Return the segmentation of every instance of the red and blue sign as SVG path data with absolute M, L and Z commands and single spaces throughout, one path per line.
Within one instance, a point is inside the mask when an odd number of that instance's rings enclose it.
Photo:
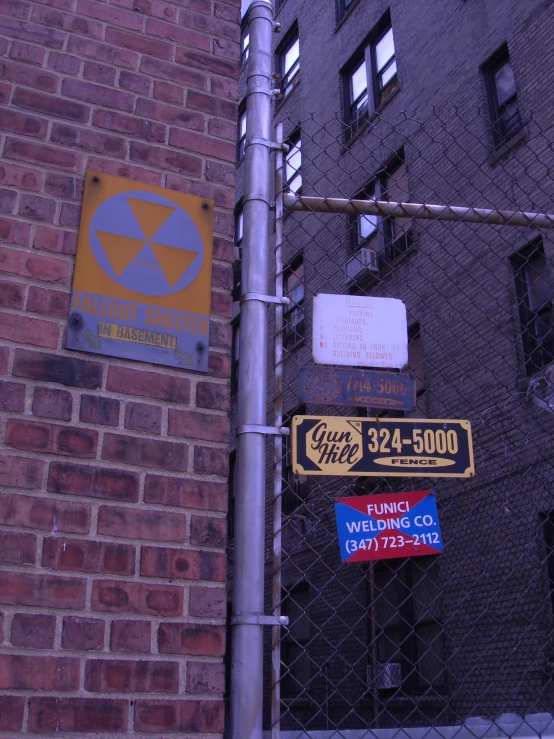
M 420 556 L 435 555 L 443 552 L 443 548 L 435 496 L 432 490 L 424 491 L 341 498 L 335 502 L 335 510 L 342 562 L 358 562 Z

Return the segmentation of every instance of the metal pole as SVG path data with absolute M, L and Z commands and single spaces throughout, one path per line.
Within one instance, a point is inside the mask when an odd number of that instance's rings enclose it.
M 268 270 L 269 174 L 271 103 L 271 46 L 273 27 L 273 12 L 271 2 L 264 0 L 254 0 L 249 9 L 250 45 L 247 79 L 247 127 L 246 138 L 243 254 L 238 409 L 237 474 L 232 630 L 231 739 L 262 739 L 263 663 L 263 626 L 260 622 L 264 609 L 264 564 L 266 437 L 262 429 L 251 428 L 266 424 L 267 380 L 267 304 L 262 298 L 268 293 Z
M 508 225 L 541 228 L 554 228 L 554 214 L 450 206 L 415 203 L 401 203 L 392 201 L 358 200 L 304 196 L 299 196 L 286 192 L 283 197 L 284 207 L 291 211 L 305 211 L 330 213 L 378 215 L 396 217 L 411 217 L 423 219 L 475 223 L 485 223 L 495 225 Z
M 274 450 L 273 544 L 272 579 L 272 600 L 273 616 L 280 616 L 281 588 L 282 590 L 281 573 L 282 541 L 281 535 L 282 521 L 282 467 L 283 445 L 281 436 L 276 436 Z M 275 280 L 275 295 L 279 298 L 283 297 L 283 259 L 282 254 L 283 232 L 283 168 L 284 158 L 282 150 L 278 149 L 276 153 L 276 179 L 275 183 L 276 201 Z M 283 420 L 283 305 L 277 305 L 275 309 L 275 392 L 274 404 L 275 426 L 282 427 Z M 280 739 L 280 699 L 281 627 L 275 625 L 272 630 L 272 687 L 271 710 L 271 739 Z M 280 123 L 276 129 L 276 143 L 283 144 L 283 127 Z

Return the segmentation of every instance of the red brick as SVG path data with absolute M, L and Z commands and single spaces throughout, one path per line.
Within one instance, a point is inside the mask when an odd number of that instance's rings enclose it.
M 78 57 L 58 52 L 50 52 L 48 59 L 48 67 L 64 74 L 76 75 L 79 73 L 81 65 L 81 61 Z
M 42 566 L 54 569 L 122 575 L 133 575 L 135 570 L 135 550 L 133 546 L 98 541 L 70 540 L 61 537 L 51 537 L 44 540 L 42 559 Z
M 0 16 L 0 34 L 55 49 L 61 49 L 65 43 L 66 33 L 57 29 L 47 28 L 37 24 L 17 19 L 13 19 Z
M 72 171 L 80 171 L 82 168 L 81 158 L 76 154 L 61 149 L 23 140 L 17 140 L 7 138 L 4 150 L 4 155 L 8 158 L 12 158 L 24 161 L 28 161 L 61 169 Z M 67 106 L 68 110 L 70 106 L 68 102 Z
M 21 309 L 23 308 L 25 293 L 25 285 L 18 283 L 14 283 L 5 281 L 0 284 L 0 305 L 11 308 Z
M 180 549 L 173 549 L 162 547 L 152 547 L 144 546 L 141 551 L 141 576 L 162 577 L 172 579 L 195 580 L 212 580 L 221 582 L 226 580 L 226 560 L 225 555 L 211 552 L 202 552 Z
M 0 731 L 22 731 L 25 701 L 25 697 L 7 696 L 0 696 Z
M 234 246 L 233 242 L 220 237 L 215 237 L 214 240 L 213 253 L 214 259 L 217 259 L 231 263 L 235 261 L 234 250 Z
M 12 341 L 17 341 L 42 347 L 56 349 L 58 342 L 58 337 L 59 329 L 57 324 L 21 315 L 13 314 L 0 313 L 0 338 Z
M 50 141 L 67 146 L 74 146 L 85 150 L 89 152 L 96 152 L 120 158 L 125 157 L 126 146 L 125 142 L 122 138 L 113 136 L 108 136 L 104 134 L 64 124 L 54 124 L 52 130 L 50 137 Z
M 234 61 L 238 59 L 239 51 L 239 44 L 231 41 L 219 39 L 214 39 L 213 46 L 213 54 L 218 57 L 225 58 Z
M 158 399 L 178 403 L 188 404 L 190 399 L 190 381 L 184 378 L 159 374 L 155 372 L 147 372 L 116 366 L 110 366 L 108 374 L 106 389 L 110 391 Z
M 84 179 L 64 174 L 49 172 L 46 177 L 45 188 L 45 192 L 56 197 L 77 201 L 81 202 L 84 189 Z M 70 252 L 63 253 L 74 253 L 74 251 Z
M 93 125 L 102 128 L 127 134 L 136 137 L 163 143 L 165 140 L 166 127 L 164 125 L 141 118 L 122 114 L 110 111 L 98 110 L 93 117 Z
M 15 191 L 3 188 L 0 188 L 0 213 L 10 214 L 13 212 L 17 195 Z
M 44 119 L 35 118 L 25 114 L 12 110 L 4 109 L 0 111 L 0 125 L 5 132 L 11 132 L 28 136 L 44 139 L 46 135 L 47 123 Z M 14 105 L 21 98 L 17 89 L 14 98 Z
M 7 654 L 1 654 L 0 659 L 0 689 L 48 690 L 69 691 L 79 689 L 79 660 L 75 658 L 69 658 L 49 656 L 27 656 Z
M 150 38 L 144 35 L 135 35 L 119 29 L 108 27 L 106 31 L 106 41 L 114 46 L 119 47 L 150 56 L 162 59 L 170 60 L 173 55 L 173 48 L 170 44 Z M 147 28 L 147 34 L 152 33 Z
M 212 5 L 211 0 L 181 0 L 180 5 L 186 8 L 203 13 L 210 15 L 212 14 Z
M 206 382 L 199 382 L 197 386 L 196 399 L 196 407 L 219 410 L 228 410 L 230 402 L 230 387 L 226 384 Z
M 207 90 L 207 75 L 202 72 L 200 72 L 182 67 L 182 66 L 149 57 L 143 57 L 140 68 L 141 72 L 151 77 L 159 77 L 168 81 L 170 80 L 177 85 L 196 88 L 203 90 Z
M 101 506 L 98 515 L 98 534 L 124 538 L 149 540 L 163 542 L 182 542 L 186 535 L 186 516 L 181 514 L 139 510 L 128 508 L 119 508 L 112 506 Z
M 211 93 L 216 96 L 226 98 L 233 100 L 237 99 L 239 95 L 238 81 L 233 79 L 225 78 L 211 77 Z
M 93 583 L 92 600 L 92 610 L 126 613 L 146 614 L 161 616 L 178 616 L 182 614 L 183 608 L 183 587 L 168 585 L 160 585 L 109 580 L 104 581 L 98 580 Z
M 132 95 L 125 92 L 83 81 L 78 79 L 66 78 L 62 84 L 62 95 L 98 105 L 114 108 L 129 112 L 133 111 L 134 103 L 134 99 Z
M 36 557 L 36 537 L 31 534 L 27 534 L 7 532 L 2 531 L 0 534 L 0 562 L 15 564 L 34 564 Z
M 5 60 L 0 62 L 0 75 L 4 80 L 12 82 L 41 90 L 41 91 L 54 93 L 58 90 L 59 78 L 57 75 L 38 69 L 29 66 L 18 62 Z
M 226 187 L 220 188 L 213 184 L 185 178 L 169 172 L 166 177 L 166 188 L 173 189 L 185 193 L 199 196 L 214 200 L 216 206 L 228 208 L 234 207 L 234 189 Z
M 10 186 L 14 186 L 20 189 L 34 191 L 38 191 L 42 188 L 43 182 L 43 173 L 37 170 L 33 170 L 26 167 L 20 166 L 13 163 L 7 166 L 0 166 L 0 183 Z M 2 113 L 0 110 L 0 127 L 5 128 L 2 121 Z
M 237 136 L 237 124 L 217 118 L 209 119 L 208 129 L 208 133 L 213 136 L 226 139 L 230 141 L 236 142 Z
M 13 104 L 24 109 L 78 122 L 87 122 L 89 117 L 89 110 L 87 106 L 54 96 L 21 88 L 17 88 L 14 94 Z M 57 164 L 50 154 L 51 159 L 46 158 L 47 152 L 31 160 L 46 164 Z M 61 166 L 62 169 L 77 169 L 73 166 Z M 38 128 L 34 135 L 41 135 L 42 129 Z M 27 135 L 33 132 L 32 129 L 26 131 Z M 59 150 L 47 150 L 54 152 Z M 30 119 L 36 121 L 39 119 Z
M 224 588 L 219 588 L 200 586 L 195 586 L 190 588 L 189 603 L 189 615 L 201 618 L 215 618 L 224 619 L 226 616 L 226 609 L 227 605 L 226 596 L 226 592 Z
M 227 524 L 225 519 L 221 518 L 215 518 L 204 516 L 195 516 L 194 514 L 191 518 L 191 527 L 190 540 L 192 544 L 201 547 L 214 547 L 225 548 L 227 537 Z
M 123 67 L 127 69 L 136 70 L 138 65 L 139 55 L 122 48 L 118 48 L 118 45 L 112 45 L 100 43 L 89 39 L 80 38 L 76 36 L 72 36 L 69 40 L 67 50 L 68 52 L 77 54 L 80 58 L 85 57 L 89 57 L 99 61 L 103 61 L 119 67 Z
M 146 33 L 162 38 L 180 45 L 192 47 L 204 51 L 210 51 L 211 43 L 211 37 L 205 34 L 196 32 L 183 27 L 161 21 L 157 19 L 148 19 L 146 25 Z M 158 56 L 156 53 L 151 56 Z M 171 57 L 161 57 L 165 59 Z
M 229 213 L 224 213 L 220 211 L 216 211 L 214 214 L 214 230 L 215 232 L 232 238 L 234 234 L 234 229 L 235 227 L 233 214 Z M 212 276 L 212 286 L 217 286 L 217 276 Z
M 9 347 L 0 347 L 0 374 L 7 374 L 9 362 Z
M 227 476 L 228 472 L 228 457 L 226 450 L 209 447 L 195 446 L 194 455 L 194 469 L 199 474 Z
M 86 733 L 91 732 L 121 732 L 127 730 L 128 722 L 128 701 L 122 700 L 95 699 L 85 698 L 67 698 L 31 697 L 29 707 L 29 731 L 39 733 L 78 732 Z
M 75 649 L 80 651 L 99 650 L 103 649 L 104 637 L 104 630 L 105 626 L 103 621 L 95 619 L 76 617 L 69 617 L 65 616 L 63 620 L 62 637 L 62 648 L 67 649 Z
M 88 160 L 88 169 L 97 171 L 149 184 L 162 185 L 162 176 L 160 172 L 155 172 L 148 168 L 131 166 L 125 163 L 97 158 L 91 156 Z
M 0 381 L 0 410 L 15 412 L 23 412 L 25 404 L 25 385 L 6 381 Z
M 229 349 L 231 347 L 232 333 L 231 325 L 228 322 L 212 321 L 210 328 L 210 346 Z
M 210 352 L 209 355 L 208 366 L 210 374 L 214 377 L 225 378 L 231 378 L 231 359 L 229 353 L 220 353 Z
M 227 511 L 227 487 L 225 483 L 207 482 L 189 479 L 146 474 L 144 493 L 145 502 L 154 504 L 214 511 Z
M 15 448 L 38 452 L 51 453 L 67 456 L 77 456 L 81 458 L 95 458 L 98 440 L 98 432 L 88 429 L 54 425 L 38 422 L 9 419 L 6 431 L 6 444 Z
M 145 76 L 124 71 L 121 71 L 119 79 L 119 86 L 123 89 L 132 91 L 142 95 L 149 95 L 152 87 L 152 80 Z
M 56 624 L 56 620 L 55 616 L 20 613 L 14 615 L 12 622 L 11 639 L 12 645 L 38 649 L 46 649 L 54 647 L 54 643 Z
M 7 2 L 2 3 L 2 14 L 16 18 L 25 19 L 29 16 L 30 3 L 19 0 L 11 0 Z
M 223 656 L 225 651 L 225 628 L 201 624 L 165 623 L 160 624 L 158 637 L 159 641 L 159 650 L 161 654 L 174 654 L 212 656 Z
M 7 83 L 0 83 L 0 104 L 7 104 L 11 95 L 12 90 L 12 86 Z
M 182 85 L 174 85 L 166 82 L 156 81 L 154 84 L 154 89 L 153 94 L 154 98 L 173 104 L 182 105 L 184 101 L 184 91 Z
M 152 625 L 150 621 L 129 620 L 113 620 L 111 626 L 110 652 L 151 653 L 151 627 Z
M 206 165 L 206 177 L 208 181 L 212 181 L 230 186 L 233 186 L 235 174 L 234 169 L 228 165 L 217 162 L 209 161 Z
M 224 100 L 193 90 L 189 90 L 187 94 L 187 107 L 205 112 L 209 114 L 229 119 L 234 121 L 237 116 L 238 106 L 233 102 Z
M 186 692 L 193 694 L 215 694 L 220 695 L 224 693 L 225 683 L 224 666 L 219 663 L 199 662 L 187 661 Z
M 139 98 L 137 102 L 137 106 L 136 111 L 138 115 L 164 123 L 172 124 L 180 126 L 184 128 L 202 131 L 204 130 L 205 118 L 202 113 L 187 110 L 181 107 L 173 107 L 151 100 Z
M 217 316 L 230 318 L 232 313 L 232 300 L 229 294 L 212 291 L 211 298 L 211 314 Z
M 77 228 L 80 222 L 81 209 L 81 205 L 69 203 L 63 203 L 61 209 L 59 220 L 60 224 Z
M 240 37 L 240 29 L 238 23 L 227 23 L 223 18 L 212 18 L 192 12 L 188 9 L 181 9 L 179 20 L 180 24 L 188 28 L 194 28 L 198 30 L 203 31 L 211 36 L 221 36 L 239 43 Z
M 89 659 L 86 664 L 85 675 L 85 690 L 98 693 L 127 693 L 131 692 L 164 693 L 179 693 L 179 666 L 177 662 L 116 660 L 109 660 Z
M 159 406 L 130 402 L 126 404 L 125 423 L 125 428 L 132 430 L 156 434 L 161 434 L 161 426 L 162 410 Z
M 30 574 L 19 572 L 0 572 L 0 603 L 12 605 L 22 605 L 73 610 L 82 610 L 85 606 L 86 582 L 82 579 L 53 576 L 43 573 L 39 575 Z
M 207 136 L 175 128 L 171 128 L 169 136 L 169 144 L 176 147 L 203 154 L 231 162 L 235 160 L 236 156 L 236 148 L 235 144 L 219 141 Z
M 30 459 L 0 455 L 0 486 L 13 487 L 28 489 L 36 489 L 40 484 L 44 463 L 36 459 Z
M 177 444 L 169 442 L 134 437 L 116 434 L 105 434 L 102 452 L 102 459 L 104 460 L 132 465 L 178 471 L 186 470 L 188 462 L 188 447 L 183 444 Z
M 70 294 L 59 291 L 31 286 L 27 301 L 26 311 L 52 316 L 67 318 L 69 311 Z
M 237 7 L 233 8 L 226 4 L 218 3 L 216 1 L 214 8 L 214 16 L 233 23 L 240 23 L 240 8 Z
M 71 419 L 72 407 L 72 397 L 70 393 L 66 391 L 51 388 L 37 387 L 35 390 L 32 410 L 34 416 L 67 421 Z
M 137 474 L 110 468 L 101 468 L 96 465 L 92 466 L 86 466 L 57 462 L 53 462 L 50 466 L 48 481 L 48 491 L 57 493 L 73 495 L 82 495 L 97 498 L 106 498 L 119 501 L 136 502 L 138 498 L 139 479 Z
M 88 533 L 90 525 L 90 508 L 87 504 L 77 503 L 68 503 L 51 499 L 47 497 L 38 498 L 2 493 L 0 497 L 0 521 L 3 525 L 23 527 L 51 531 L 56 531 L 72 533 Z
M 117 426 L 119 422 L 119 411 L 120 403 L 118 400 L 98 395 L 89 395 L 83 394 L 81 399 L 80 416 L 80 422 L 89 423 L 102 425 Z
M 75 34 L 81 34 L 89 38 L 102 38 L 103 32 L 103 28 L 102 24 L 96 21 L 76 16 L 46 7 L 35 6 L 32 12 L 32 19 L 45 25 L 69 31 Z
M 18 213 L 27 218 L 53 223 L 55 214 L 56 204 L 51 198 L 40 197 L 34 194 L 26 194 L 21 196 Z
M 223 702 L 193 701 L 168 701 L 136 700 L 134 726 L 135 730 L 149 733 L 178 732 L 188 733 L 197 732 L 219 733 L 223 731 Z
M 128 30 L 143 31 L 144 20 L 141 15 L 118 8 L 111 5 L 107 5 L 89 0 L 79 0 L 77 11 L 80 15 L 88 16 L 112 25 L 118 25 Z
M 187 154 L 176 152 L 172 149 L 167 149 L 152 146 L 132 141 L 130 149 L 130 160 L 138 162 L 150 166 L 181 172 L 193 176 L 200 177 L 202 172 L 202 161 L 200 158 Z
M 215 57 L 211 55 L 206 55 L 192 50 L 181 48 L 176 49 L 175 61 L 188 67 L 192 67 L 200 69 L 210 73 L 221 75 L 235 79 L 238 79 L 239 69 L 238 61 L 229 61 Z
M 168 416 L 168 435 L 177 437 L 219 442 L 223 443 L 229 441 L 230 425 L 229 420 L 227 416 L 219 416 L 189 411 L 183 411 L 175 409 L 169 409 Z
M 228 289 L 231 289 L 233 281 L 233 272 L 230 264 L 223 265 L 215 263 L 212 269 L 212 287 L 220 287 Z
M 13 370 L 13 375 L 46 382 L 53 382 L 68 386 L 80 387 L 90 389 L 97 389 L 101 386 L 102 378 L 102 367 L 100 363 L 63 356 L 30 351 L 23 349 L 16 349 Z

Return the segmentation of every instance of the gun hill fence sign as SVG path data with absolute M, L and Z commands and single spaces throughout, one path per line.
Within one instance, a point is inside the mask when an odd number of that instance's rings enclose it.
M 324 416 L 294 416 L 292 423 L 292 439 L 293 473 L 301 475 L 420 477 L 432 478 L 447 477 L 467 478 L 474 476 L 474 463 L 470 422 L 463 420 L 368 418 Z
M 318 294 L 313 299 L 313 342 L 312 347 L 314 361 L 318 364 L 402 369 L 408 362 L 408 341 L 406 307 L 400 299 L 342 295 Z
M 86 177 L 66 347 L 70 349 L 207 372 L 208 361 L 213 229 L 213 201 L 100 173 L 89 171 Z

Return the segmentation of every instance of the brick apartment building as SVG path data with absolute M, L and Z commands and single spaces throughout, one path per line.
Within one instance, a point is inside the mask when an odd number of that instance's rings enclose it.
M 554 492 L 552 396 L 554 253 L 551 231 L 527 228 L 458 225 L 409 219 L 288 212 L 283 219 L 284 291 L 294 301 L 285 316 L 283 378 L 285 420 L 296 414 L 375 415 L 370 409 L 305 405 L 299 393 L 298 372 L 311 365 L 311 298 L 318 293 L 345 293 L 401 298 L 408 308 L 410 342 L 409 369 L 417 382 L 417 407 L 413 417 L 470 419 L 473 429 L 477 475 L 471 480 L 293 478 L 288 452 L 283 459 L 281 609 L 292 621 L 281 637 L 281 729 L 322 730 L 457 725 L 472 717 L 554 712 L 554 584 Z M 288 145 L 284 186 L 291 192 L 313 195 L 553 212 L 554 193 L 550 87 L 554 76 L 554 3 L 541 1 L 448 0 L 442 4 L 401 0 L 301 0 L 277 2 L 274 68 L 282 94 L 274 103 L 274 124 L 282 123 Z M 331 500 L 338 495 L 426 489 L 436 489 L 445 547 L 443 556 L 365 565 L 340 565 Z M 243 17 L 235 239 L 240 248 L 245 124 L 245 62 L 248 56 L 248 13 Z M 267 612 L 271 612 L 272 467 L 267 462 Z M 270 729 L 270 637 L 268 633 L 264 725 Z M 240 314 L 235 309 L 232 393 L 236 392 Z M 273 412 L 273 345 L 269 346 L 269 423 Z M 234 301 L 241 296 L 236 264 Z
M 65 735 L 146 736 L 172 734 L 221 736 L 223 728 L 223 662 L 225 634 L 226 527 L 234 187 L 240 17 L 240 0 L 6 0 L 0 3 L 0 242 L 0 375 L 0 735 L 7 736 Z M 174 192 L 198 196 L 213 215 L 214 226 L 208 370 L 204 373 L 64 349 L 85 175 L 90 172 L 126 178 L 130 190 L 157 185 L 170 201 Z

